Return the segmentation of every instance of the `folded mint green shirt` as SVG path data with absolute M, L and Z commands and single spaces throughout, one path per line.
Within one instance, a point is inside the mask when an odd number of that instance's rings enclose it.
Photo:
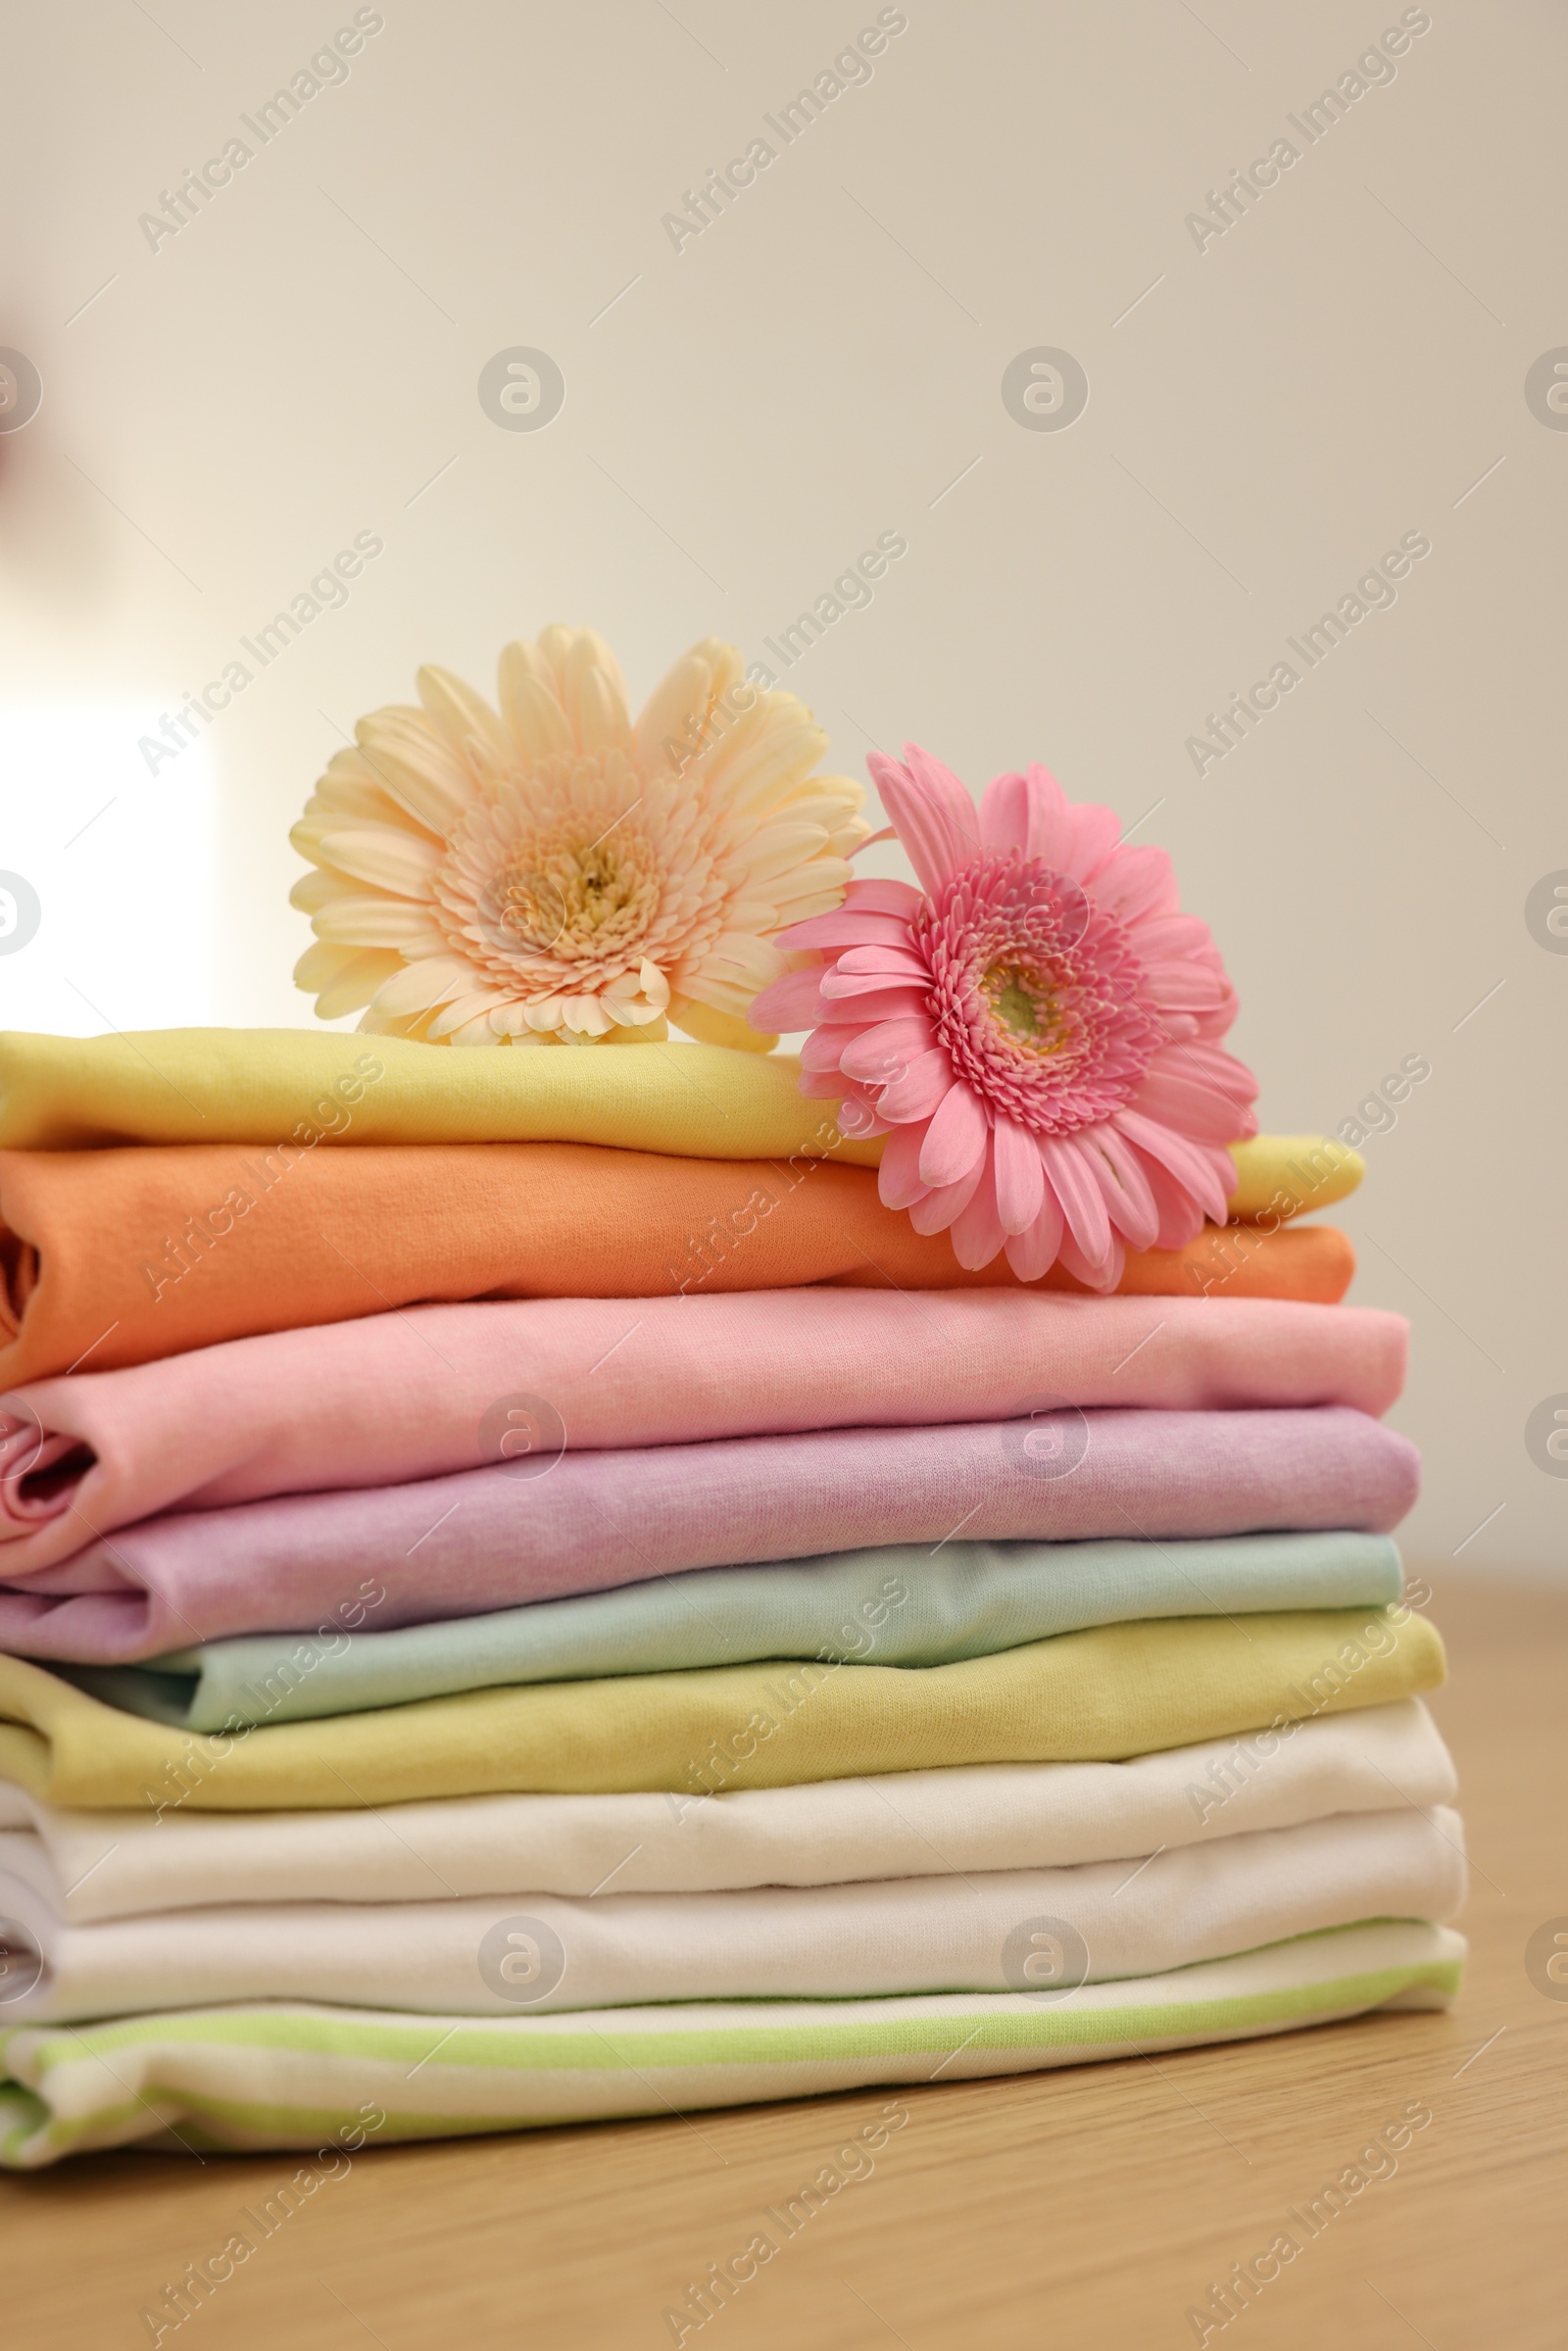
M 1326 1532 L 1161 1542 L 963 1542 L 870 1548 L 785 1563 L 701 1570 L 590 1594 L 382 1632 L 337 1628 L 220 1640 L 128 1667 L 52 1669 L 106 1702 L 149 1719 L 207 1734 L 237 1725 L 301 1721 L 494 1687 L 809 1657 L 921 1668 L 982 1657 L 1058 1634 L 1143 1618 L 1215 1616 L 1392 1603 L 1402 1590 L 1399 1553 L 1387 1536 Z

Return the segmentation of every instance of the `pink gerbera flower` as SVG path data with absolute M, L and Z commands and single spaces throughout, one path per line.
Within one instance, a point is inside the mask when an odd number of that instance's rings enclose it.
M 757 999 L 750 1018 L 760 1030 L 813 1029 L 802 1053 L 804 1093 L 842 1099 L 840 1126 L 858 1135 L 887 1134 L 879 1180 L 881 1199 L 928 1235 L 949 1229 L 958 1262 L 979 1269 L 1004 1249 L 1020 1279 L 1040 1279 L 1057 1259 L 1085 1285 L 1108 1291 L 1120 1280 L 1126 1249 L 1176 1248 L 1197 1236 L 1205 1216 L 1223 1223 L 1236 1173 L 1226 1145 L 1255 1133 L 1255 1080 L 1221 1045 L 1238 1004 L 1206 924 L 1181 913 L 1169 857 L 1157 848 L 1122 846 L 1118 818 L 1105 807 L 1071 804 L 1042 766 L 996 778 L 977 808 L 958 779 L 915 745 L 906 745 L 906 766 L 875 754 L 867 761 L 922 888 L 894 880 L 852 881 L 843 906 L 781 931 L 777 943 L 802 960 Z

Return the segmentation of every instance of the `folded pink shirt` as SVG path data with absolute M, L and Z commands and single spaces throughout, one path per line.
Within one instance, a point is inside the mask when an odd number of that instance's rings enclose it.
M 1117 1297 L 1095 1298 L 1005 1290 L 927 1292 L 789 1290 L 620 1300 L 570 1298 L 425 1305 L 370 1318 L 248 1338 L 124 1369 L 39 1379 L 0 1399 L 0 1567 L 12 1577 L 60 1562 L 94 1539 L 146 1516 L 289 1494 L 427 1478 L 515 1456 L 519 1447 L 597 1449 L 858 1425 L 900 1426 L 1008 1417 L 1050 1396 L 1071 1404 L 1187 1410 L 1341 1404 L 1381 1415 L 1402 1387 L 1408 1328 L 1400 1317 L 1367 1309 L 1261 1298 Z
M 1392 1530 L 1415 1498 L 1418 1457 L 1411 1444 L 1359 1410 L 1334 1406 L 1302 1410 L 1059 1410 L 1027 1418 L 908 1428 L 858 1428 L 548 1456 L 540 1454 L 400 1486 L 281 1497 L 144 1520 L 0 1592 L 0 1649 L 84 1663 L 136 1659 L 222 1636 L 252 1632 L 393 1626 L 464 1616 L 710 1566 L 797 1558 L 887 1543 L 985 1540 L 1203 1537 L 1280 1530 Z

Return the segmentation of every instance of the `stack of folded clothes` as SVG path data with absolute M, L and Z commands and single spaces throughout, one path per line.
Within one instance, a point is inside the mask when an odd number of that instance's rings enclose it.
M 1236 1144 L 1230 1226 L 1118 1255 L 1114 1288 L 1094 1296 L 1059 1257 L 1031 1281 L 1003 1253 L 976 1267 L 878 1194 L 879 1133 L 850 1140 L 790 1059 L 700 1044 L 467 1054 L 389 1035 L 177 1032 L 0 1044 L 0 2162 L 25 2168 L 91 2147 L 356 2144 L 989 2075 L 1263 2033 L 1375 2009 L 1444 2006 L 1459 1982 L 1462 1859 L 1450 1763 L 1420 1700 L 1444 1673 L 1437 1636 L 1405 1605 L 1392 1531 L 1415 1495 L 1414 1448 L 1381 1424 L 1404 1375 L 1403 1323 L 1342 1303 L 1352 1266 L 1343 1235 L 1287 1220 L 1348 1190 L 1358 1163 L 1309 1139 Z

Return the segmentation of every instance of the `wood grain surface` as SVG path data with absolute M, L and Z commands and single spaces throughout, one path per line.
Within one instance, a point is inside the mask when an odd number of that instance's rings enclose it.
M 1433 2121 L 1211 2343 L 1267 2351 L 1348 2344 L 1375 2351 L 1536 2350 L 1568 2341 L 1568 2000 L 1549 1997 L 1526 1975 L 1525 1946 L 1539 1925 L 1568 1914 L 1568 1731 L 1564 1730 L 1568 1594 L 1434 1578 L 1453 1676 L 1436 1710 L 1458 1758 L 1474 1863 L 1468 1985 L 1452 2015 L 1375 2018 L 1234 2047 L 1096 2065 L 1050 2075 L 904 2091 L 907 2126 L 686 2344 L 724 2351 L 1085 2347 L 1154 2351 L 1199 2340 L 1188 2313 L 1414 2099 Z M 215 2297 L 161 2342 L 203 2351 L 364 2351 L 499 2350 L 633 2351 L 676 2340 L 665 2315 L 886 2102 L 875 2091 L 779 2106 L 364 2154 L 280 2228 Z M 110 2351 L 153 2339 L 139 2313 L 289 2176 L 289 2157 L 189 2159 L 127 2153 L 0 2181 L 7 2342 L 63 2351 Z

